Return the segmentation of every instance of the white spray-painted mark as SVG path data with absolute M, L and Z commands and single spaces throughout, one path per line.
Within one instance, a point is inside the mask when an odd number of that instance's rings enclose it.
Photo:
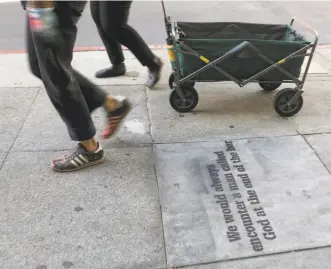
M 128 131 L 134 134 L 144 134 L 145 132 L 145 130 L 144 125 L 142 121 L 137 119 L 133 119 L 125 122 L 125 125 Z

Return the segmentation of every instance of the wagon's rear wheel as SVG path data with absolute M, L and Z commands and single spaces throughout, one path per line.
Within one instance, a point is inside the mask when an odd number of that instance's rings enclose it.
M 266 91 L 272 91 L 280 87 L 281 85 L 281 83 L 266 83 L 260 82 L 259 84 L 261 88 L 265 90 Z
M 173 89 L 174 88 L 175 74 L 174 72 L 170 74 L 168 82 L 170 89 Z M 192 82 L 183 83 L 183 85 L 188 86 L 194 87 L 195 83 L 194 81 L 190 81 Z
M 182 100 L 178 93 L 177 94 L 176 88 L 171 91 L 169 98 L 170 104 L 174 110 L 178 111 L 183 113 L 188 112 L 194 109 L 198 103 L 199 99 L 198 93 L 194 87 L 186 86 L 181 85 L 180 89 L 185 99 L 186 100 Z
M 298 113 L 301 109 L 303 105 L 303 99 L 301 95 L 294 100 L 290 105 L 289 102 L 294 96 L 297 92 L 297 90 L 289 88 L 287 88 L 280 91 L 275 95 L 274 100 L 273 102 L 275 111 L 281 116 L 284 117 L 290 117 Z

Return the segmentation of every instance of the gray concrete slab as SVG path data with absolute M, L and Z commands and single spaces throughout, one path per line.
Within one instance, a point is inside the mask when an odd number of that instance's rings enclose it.
M 106 162 L 97 167 L 71 174 L 57 174 L 50 171 L 49 166 L 49 159 L 62 153 L 48 152 L 10 153 L 7 160 L 0 173 L 0 242 L 0 260 L 1 268 L 15 269 L 20 268 L 46 268 L 112 269 L 127 268 L 133 269 L 158 268 L 165 268 L 165 258 L 156 181 L 152 159 L 152 148 L 128 148 L 126 149 L 114 149 L 106 151 Z
M 267 269 L 317 269 L 315 268 L 324 269 L 330 269 L 330 262 L 331 248 L 326 248 L 324 249 L 319 249 L 296 252 L 270 256 L 259 257 L 252 259 L 248 259 L 236 261 L 225 262 L 205 265 L 201 265 L 189 267 L 185 267 L 185 269 Z
M 329 49 L 322 49 L 318 50 L 318 53 L 322 55 L 327 61 L 331 62 L 331 48 L 327 48 Z
M 298 132 L 305 134 L 327 132 L 331 132 L 331 124 L 329 120 L 331 116 L 331 93 L 329 89 L 330 79 L 322 79 L 320 80 L 310 80 L 306 82 L 303 95 L 304 103 L 303 107 L 299 113 L 290 118 L 281 118 L 275 111 L 273 107 L 273 99 L 275 94 L 280 90 L 287 87 L 293 87 L 292 84 L 282 86 L 274 92 L 265 92 L 260 88 L 258 84 L 253 84 L 240 88 L 233 83 L 197 83 L 195 87 L 199 95 L 199 102 L 196 108 L 189 113 L 180 114 L 171 108 L 169 101 L 169 90 L 167 86 L 161 87 L 159 91 L 148 91 L 148 104 L 152 126 L 151 131 L 156 142 L 175 142 L 204 141 L 217 139 L 221 137 L 225 139 L 230 138 L 240 138 L 291 135 Z
M 146 67 L 142 66 L 138 60 L 133 55 L 130 51 L 124 49 L 124 55 L 126 59 L 127 73 L 125 76 L 107 79 L 96 79 L 94 75 L 97 70 L 104 68 L 109 67 L 109 61 L 105 51 L 77 52 L 73 56 L 72 66 L 78 70 L 95 83 L 99 85 L 144 85 L 148 77 L 148 71 Z M 2 77 L 0 83 L 0 87 L 36 87 L 42 86 L 41 81 L 34 77 L 31 73 L 27 64 L 26 54 L 0 54 L 0 72 L 7 75 Z M 163 70 L 164 75 L 159 83 L 167 83 L 169 75 L 171 72 L 170 63 L 168 59 L 168 54 L 166 49 L 159 50 L 155 50 L 154 53 L 163 59 L 165 64 Z
M 97 79 L 93 76 L 98 69 L 109 67 L 109 61 L 107 57 L 107 53 L 105 51 L 97 52 L 93 51 L 91 52 L 75 53 L 72 65 L 95 83 L 99 85 L 131 85 L 144 84 L 146 81 L 148 76 L 148 72 L 147 68 L 142 66 L 136 58 L 130 51 L 126 50 L 124 53 L 126 59 L 127 75 L 115 78 Z M 161 78 L 158 84 L 168 84 L 168 78 L 172 72 L 167 49 L 153 50 L 153 52 L 164 61 L 164 65 Z M 312 62 L 309 69 L 309 75 L 324 75 L 328 73 L 327 65 L 317 57 Z M 303 72 L 308 60 L 307 56 L 302 67 L 302 74 Z
M 95 83 L 99 85 L 144 85 L 148 77 L 148 71 L 146 67 L 142 66 L 133 54 L 128 50 L 124 50 L 125 61 L 127 68 L 127 72 L 125 76 L 118 77 L 116 78 L 96 79 L 94 75 L 97 70 L 104 68 L 109 67 L 109 61 L 105 51 L 76 52 L 73 58 L 72 65 L 83 74 Z M 26 61 L 26 54 L 0 54 L 0 71 L 7 75 L 2 78 L 0 82 L 0 87 L 10 87 L 27 86 L 31 87 L 36 86 L 40 86 L 43 84 L 32 75 Z M 161 78 L 158 84 L 168 84 L 168 80 L 169 76 L 172 72 L 167 50 L 165 49 L 157 49 L 152 52 L 164 61 L 164 65 Z M 319 55 L 313 59 L 309 71 L 309 76 L 325 76 L 329 71 L 329 64 L 322 59 Z M 306 63 L 306 61 L 303 66 L 302 71 Z M 17 76 L 18 70 L 20 75 Z
M 330 61 L 327 56 L 328 52 L 327 54 L 328 49 L 318 47 L 315 52 L 313 58 L 312 63 L 314 63 L 314 65 L 310 65 L 309 72 L 309 77 L 312 78 L 312 77 L 321 75 L 323 76 L 326 74 L 330 74 L 331 69 L 330 68 Z M 301 73 L 303 73 L 307 63 L 308 57 L 306 57 L 303 65 L 301 71 Z
M 156 167 L 158 177 L 168 265 L 183 266 L 291 251 L 301 249 L 331 245 L 330 229 L 331 205 L 331 177 L 314 152 L 301 136 L 229 141 L 220 140 L 216 142 L 164 144 L 155 145 Z
M 25 123 L 13 147 L 13 151 L 31 150 L 35 151 L 42 150 L 48 150 L 69 149 L 75 145 L 70 139 L 65 126 L 50 102 L 48 97 L 45 92 L 41 92 L 37 98 Z M 132 111 L 125 121 L 121 129 L 114 138 L 102 142 L 103 147 L 118 147 L 135 145 L 137 146 L 151 142 L 151 137 L 149 133 L 149 124 L 146 102 L 146 96 L 144 86 L 112 86 L 103 88 L 113 95 L 124 95 L 131 99 L 134 106 Z M 102 127 L 105 121 L 105 117 L 104 110 L 101 108 L 93 113 L 94 122 L 98 131 L 97 136 L 99 139 L 99 131 Z
M 257 84 L 248 85 L 244 88 L 240 88 L 233 83 L 197 83 L 196 88 L 199 94 L 199 102 L 196 108 L 190 113 L 181 114 L 171 108 L 169 101 L 169 96 L 170 92 L 168 86 L 160 87 L 159 91 L 148 91 L 148 105 L 152 124 L 151 129 L 153 137 L 156 142 L 177 142 L 200 141 L 229 137 L 234 138 L 269 136 L 292 135 L 298 133 L 292 119 L 283 119 L 278 116 L 274 110 L 272 104 L 274 93 L 269 93 L 263 92 Z
M 105 51 L 89 52 L 76 52 L 72 63 L 73 67 L 77 68 L 83 74 L 89 78 L 90 80 L 99 85 L 124 85 L 122 84 L 131 85 L 144 84 L 147 79 L 147 69 L 140 64 L 135 58 L 131 52 L 125 50 L 124 53 L 126 61 L 127 71 L 126 75 L 124 76 L 112 78 L 98 79 L 95 78 L 95 72 L 103 68 L 109 67 L 109 60 Z M 90 64 L 85 64 L 88 62 Z
M 318 61 L 312 61 L 310 66 L 309 67 L 308 71 L 308 75 L 323 74 L 325 74 L 324 75 L 329 73 L 328 68 L 327 70 L 326 65 L 324 68 L 324 65 L 318 63 Z M 309 59 L 310 58 L 306 57 L 302 66 L 301 73 L 301 75 L 303 75 L 307 66 Z
M 1 74 L 7 74 L 1 77 L 0 87 L 38 87 L 42 86 L 42 82 L 31 74 L 28 64 L 27 59 L 27 54 L 0 54 L 0 70 Z
M 0 168 L 1 168 L 6 156 L 6 153 L 0 152 Z
M 9 150 L 15 139 L 25 120 L 27 114 L 33 102 L 38 91 L 38 88 L 0 88 L 0 152 L 5 152 Z
M 0 152 L 3 153 L 7 152 L 9 151 L 11 147 L 14 142 L 17 135 L 17 132 L 13 131 L 4 130 L 0 130 L 0 139 L 1 137 L 0 144 Z
M 1 87 L 0 90 L 0 94 L 2 102 L 6 102 L 9 99 L 15 99 L 19 100 L 30 99 L 35 99 L 35 98 L 37 94 L 40 89 L 40 87 Z
M 127 69 L 126 75 L 124 76 L 114 78 L 96 79 L 94 75 L 96 71 L 100 69 L 109 67 L 109 62 L 106 51 L 78 52 L 74 54 L 74 58 L 72 64 L 73 66 L 92 81 L 98 85 L 144 85 L 148 77 L 148 69 L 141 64 L 132 53 L 128 50 L 124 50 L 125 62 Z M 160 78 L 159 84 L 167 84 L 169 76 L 172 72 L 167 50 L 165 49 L 161 49 L 159 50 L 153 50 L 153 53 L 162 59 L 164 62 L 161 79 Z M 314 63 L 314 67 L 319 64 Z
M 314 135 L 306 135 L 305 138 L 307 141 L 316 152 L 317 156 L 318 155 L 329 171 L 331 174 L 331 134 L 318 134 Z
M 331 114 L 331 103 L 330 80 L 312 81 L 307 83 L 304 88 L 305 91 L 303 95 L 304 100 L 304 104 L 302 110 L 294 117 L 290 120 L 297 126 L 297 131 L 302 134 L 322 133 L 331 131 L 331 124 L 330 120 Z
M 323 48 L 325 49 L 321 49 L 317 50 L 317 53 L 318 57 L 322 57 L 325 63 L 324 65 L 323 65 L 325 69 L 327 69 L 330 73 L 331 71 L 331 49 L 329 48 Z

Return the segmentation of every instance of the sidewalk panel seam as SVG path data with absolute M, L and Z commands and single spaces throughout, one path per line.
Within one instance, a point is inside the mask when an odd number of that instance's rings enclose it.
M 319 154 L 318 153 L 314 148 L 309 142 L 306 137 L 306 135 L 301 135 L 307 144 L 315 154 L 319 160 L 331 176 L 331 172 L 323 161 Z M 314 134 L 307 134 L 307 136 L 310 135 L 316 135 Z
M 174 267 L 174 269 L 183 269 L 195 266 L 201 266 L 229 262 L 239 261 L 252 259 L 265 257 L 269 257 L 281 255 L 286 254 L 295 253 L 322 249 L 331 248 L 331 245 L 325 245 L 316 247 L 309 248 L 305 248 L 292 250 L 284 251 L 273 253 L 259 255 L 242 257 L 243 258 L 236 258 L 223 260 L 219 260 L 211 262 L 194 264 L 184 265 Z
M 146 105 L 148 118 L 149 124 L 149 133 L 151 137 L 152 141 L 151 145 L 153 160 L 153 168 L 156 182 L 157 188 L 157 194 L 159 201 L 159 206 L 161 222 L 162 235 L 163 245 L 164 251 L 163 251 L 165 259 L 165 265 L 167 266 L 168 264 L 167 255 L 165 238 L 163 222 L 163 216 L 161 202 L 160 191 L 158 179 L 156 164 L 155 152 L 154 147 L 154 137 L 152 131 L 152 124 L 149 106 L 149 98 L 147 90 L 147 87 L 145 87 L 146 101 Z
M 33 99 L 33 100 L 30 105 L 22 123 L 19 129 L 18 130 L 16 135 L 13 141 L 5 155 L 5 157 L 1 165 L 0 166 L 0 172 L 6 161 L 8 156 L 12 149 L 17 139 L 20 134 L 27 119 L 34 104 L 41 90 L 41 87 L 32 87 L 34 88 L 38 88 L 38 89 Z
M 159 199 L 160 205 L 159 205 L 161 221 L 162 230 L 163 244 L 164 252 L 165 256 L 165 260 L 166 266 L 170 266 L 168 265 L 167 252 L 166 243 L 164 230 L 163 219 L 163 215 L 161 202 L 160 189 L 159 185 L 157 169 L 156 164 L 155 151 L 154 144 L 152 147 L 153 165 L 154 171 L 157 187 L 157 194 Z

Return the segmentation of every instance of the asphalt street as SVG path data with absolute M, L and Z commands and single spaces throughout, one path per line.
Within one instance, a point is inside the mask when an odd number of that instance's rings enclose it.
M 212 1 L 166 1 L 165 3 L 168 14 L 175 20 L 192 21 L 238 21 L 269 23 L 277 23 L 281 24 L 289 22 L 293 16 L 301 19 L 316 29 L 320 34 L 320 44 L 331 44 L 331 33 L 330 29 L 331 21 L 331 6 L 330 1 Z M 164 27 L 163 14 L 160 1 L 134 1 L 132 8 L 129 22 L 142 36 L 148 44 L 164 44 L 166 35 Z M 19 2 L 0 3 L 0 50 L 15 50 L 24 49 L 24 31 L 25 17 Z M 87 7 L 79 24 L 79 31 L 77 39 L 76 46 L 103 46 L 90 15 L 89 4 Z

